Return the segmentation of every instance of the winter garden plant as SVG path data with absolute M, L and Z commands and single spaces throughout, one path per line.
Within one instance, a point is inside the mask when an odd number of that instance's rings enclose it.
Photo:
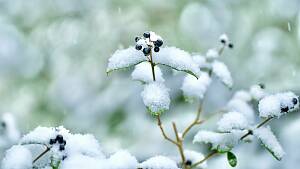
M 220 47 L 208 50 L 205 56 L 197 55 L 192 55 L 185 51 L 175 47 L 163 47 L 164 41 L 160 36 L 153 32 L 145 32 L 143 36 L 135 38 L 136 46 L 125 49 L 117 50 L 108 61 L 107 73 L 124 68 L 135 67 L 131 75 L 133 80 L 140 81 L 144 87 L 141 96 L 148 111 L 156 121 L 163 138 L 178 148 L 179 162 L 166 156 L 156 156 L 139 163 L 136 158 L 123 149 L 109 156 L 104 154 L 98 142 L 92 134 L 74 134 L 62 127 L 51 128 L 43 127 L 38 127 L 18 140 L 19 136 L 9 115 L 3 118 L 1 125 L 0 147 L 4 145 L 9 138 L 19 143 L 8 149 L 2 162 L 1 169 L 129 169 L 176 169 L 207 168 L 206 161 L 214 156 L 226 154 L 229 164 L 234 168 L 237 164 L 237 157 L 232 151 L 238 144 L 250 142 L 255 139 L 259 140 L 264 148 L 272 154 L 277 160 L 281 160 L 284 155 L 283 149 L 267 123 L 274 119 L 291 112 L 296 111 L 299 107 L 298 97 L 292 92 L 285 92 L 273 94 L 267 93 L 263 84 L 250 86 L 250 89 L 237 91 L 224 107 L 217 113 L 223 115 L 217 123 L 217 131 L 199 130 L 193 139 L 193 143 L 204 143 L 209 145 L 211 152 L 206 155 L 199 152 L 186 149 L 185 140 L 192 128 L 204 123 L 210 119 L 202 119 L 203 102 L 206 91 L 212 82 L 214 75 L 230 88 L 234 85 L 228 67 L 218 59 L 226 48 L 233 48 L 233 45 L 225 34 L 220 36 Z M 170 137 L 163 125 L 161 118 L 169 108 L 170 102 L 169 90 L 164 83 L 163 74 L 159 66 L 166 66 L 177 71 L 181 71 L 186 73 L 181 89 L 188 102 L 198 101 L 199 105 L 194 119 L 183 131 L 179 131 L 176 123 L 172 121 L 172 128 L 176 138 Z M 254 106 L 258 106 L 258 115 L 261 120 L 258 122 L 255 110 Z

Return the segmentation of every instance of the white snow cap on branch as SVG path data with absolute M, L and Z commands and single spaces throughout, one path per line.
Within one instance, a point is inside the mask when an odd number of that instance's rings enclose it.
M 190 150 L 186 150 L 185 149 L 184 154 L 186 158 L 186 162 L 187 161 L 191 162 L 191 166 L 192 165 L 199 161 L 204 159 L 204 155 L 202 153 Z M 203 169 L 207 167 L 207 163 L 205 160 L 204 162 L 197 166 L 196 168 L 201 169 Z
M 260 100 L 268 94 L 266 93 L 263 86 L 261 85 L 254 85 L 250 87 L 250 93 L 253 99 L 260 101 L 258 100 Z
M 197 65 L 193 60 L 189 53 L 185 51 L 175 47 L 164 47 L 166 48 L 161 48 L 161 50 L 157 53 L 153 53 L 153 59 L 155 63 L 165 65 L 170 67 L 176 70 L 180 71 L 184 71 L 193 75 L 194 76 L 198 77 L 200 71 Z
M 281 160 L 285 153 L 277 139 L 271 130 L 269 126 L 265 127 L 263 127 L 255 129 L 253 132 L 254 136 L 256 136 L 267 149 L 277 160 Z
M 158 115 L 166 110 L 170 109 L 169 108 L 170 103 L 169 90 L 163 83 L 155 82 L 153 82 L 146 85 L 145 86 L 143 91 L 141 94 L 143 101 L 146 107 L 150 110 L 153 115 Z
M 135 80 L 140 81 L 144 83 L 148 83 L 153 82 L 153 77 L 152 73 L 151 64 L 148 62 L 144 62 L 135 66 L 135 68 L 131 75 L 133 80 Z M 154 68 L 156 81 L 159 82 L 164 82 L 163 76 L 161 70 L 158 66 L 155 66 Z
M 107 73 L 111 72 L 111 71 L 130 67 L 147 60 L 147 57 L 141 52 L 137 50 L 133 47 L 130 47 L 126 49 L 117 50 L 109 59 L 107 70 L 106 69 Z
M 202 130 L 196 134 L 194 138 L 193 143 L 200 143 L 202 142 L 208 144 L 212 144 L 212 149 L 215 149 L 219 151 L 229 151 L 239 142 L 240 138 L 244 132 L 242 131 L 234 131 L 230 133 L 219 133 L 210 131 Z
M 18 145 L 14 146 L 8 150 L 7 151 L 4 158 L 3 159 L 1 168 L 4 169 L 32 169 L 32 155 L 30 151 L 26 148 L 22 146 Z
M 227 66 L 223 63 L 219 61 L 214 61 L 212 64 L 212 70 L 215 75 L 227 86 L 230 88 L 233 86 L 233 81 L 231 75 L 231 74 L 228 69 Z
M 177 166 L 176 162 L 167 157 L 163 156 L 157 156 L 153 157 L 139 164 L 139 168 L 146 169 L 180 169 Z
M 278 118 L 282 115 L 286 113 L 294 111 L 299 109 L 299 103 L 298 96 L 297 96 L 292 92 L 283 92 L 285 93 L 280 93 L 267 96 L 260 100 L 258 105 L 259 113 L 260 117 L 265 117 L 263 118 L 270 117 L 278 117 Z
M 206 54 L 206 58 L 211 59 L 215 59 L 219 57 L 219 54 L 217 50 L 215 49 L 209 49 Z
M 107 160 L 107 164 L 109 165 L 107 169 L 136 169 L 138 165 L 138 162 L 134 156 L 133 156 L 128 152 L 124 150 L 120 150 L 111 156 Z
M 242 114 L 238 112 L 229 112 L 225 114 L 224 114 L 220 120 L 219 120 L 217 124 L 218 126 L 218 130 L 222 132 L 229 132 L 233 130 L 243 130 L 249 128 L 249 123 L 246 117 Z
M 209 73 L 203 72 L 202 71 L 198 79 L 190 75 L 188 75 L 185 77 L 181 88 L 185 97 L 188 99 L 192 99 L 195 98 L 199 99 L 203 99 L 204 95 L 205 94 L 207 89 L 211 82 L 211 79 L 208 74 Z
M 223 44 L 223 41 L 225 45 L 226 44 L 229 42 L 229 38 L 228 38 L 227 34 L 222 34 L 219 38 L 219 39 Z

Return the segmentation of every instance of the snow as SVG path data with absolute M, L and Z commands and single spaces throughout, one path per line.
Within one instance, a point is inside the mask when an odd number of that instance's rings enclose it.
M 162 36 L 157 35 L 155 32 L 151 31 L 150 32 L 150 41 L 152 41 L 153 42 L 159 40 L 157 39 L 164 40 L 160 37 Z
M 193 60 L 189 53 L 185 51 L 175 47 L 164 47 L 166 48 L 161 48 L 160 52 L 156 53 L 153 53 L 153 59 L 155 63 L 161 64 L 172 67 L 174 69 L 180 71 L 184 71 L 193 75 L 194 76 L 198 77 L 200 71 L 197 65 Z
M 67 158 L 61 163 L 60 168 L 61 169 L 105 169 L 104 165 L 103 167 L 103 160 L 87 156 L 81 154 L 78 154 L 71 156 Z M 106 168 L 106 169 L 110 169 L 108 168 Z
M 204 56 L 198 55 L 193 55 L 192 58 L 195 64 L 196 62 L 197 66 L 201 69 L 202 68 L 210 68 L 210 64 L 209 64 Z
M 244 101 L 247 98 L 242 98 L 239 96 L 235 95 L 228 103 L 227 102 L 226 109 L 230 111 L 235 111 L 240 113 L 244 115 L 247 120 L 249 124 L 253 124 L 255 120 L 255 113 L 253 108 L 248 102 Z
M 215 49 L 209 49 L 206 54 L 206 58 L 211 59 L 215 59 L 219 57 L 219 54 L 217 50 Z
M 17 143 L 20 138 L 20 133 L 17 127 L 16 122 L 14 116 L 10 113 L 4 113 L 1 118 L 0 123 L 3 123 L 5 126 L 0 125 L 0 148 L 6 148 L 12 145 L 13 144 Z
M 154 157 L 153 157 L 145 161 L 140 164 L 139 163 L 139 168 L 148 169 L 179 169 L 176 164 L 176 162 L 164 156 L 156 156 Z
M 284 114 L 287 113 L 297 110 L 299 107 L 299 101 L 298 96 L 291 92 L 285 92 L 283 93 L 279 93 L 267 96 L 260 100 L 258 105 L 259 113 L 260 117 L 279 117 Z M 292 101 L 296 100 L 296 104 Z
M 242 114 L 238 112 L 229 112 L 225 114 L 224 114 L 220 120 L 219 120 L 217 124 L 218 128 L 219 131 L 224 132 L 230 132 L 230 131 L 238 129 L 239 130 L 247 129 L 249 126 L 249 124 L 247 118 Z
M 219 38 L 220 41 L 224 41 L 226 45 L 229 41 L 229 39 L 227 35 L 226 34 L 222 34 Z
M 254 85 L 250 87 L 250 93 L 253 99 L 260 101 L 258 100 L 260 100 L 268 94 L 263 90 L 265 89 L 262 89 L 260 85 Z
M 191 165 L 192 165 L 199 161 L 204 159 L 204 155 L 202 153 L 190 150 L 186 150 L 185 149 L 184 154 L 186 158 L 186 161 L 191 161 Z M 202 163 L 195 168 L 203 169 L 207 167 L 207 165 L 206 161 Z
M 15 145 L 17 146 L 14 146 L 8 150 L 7 151 L 5 156 L 3 159 L 1 168 L 4 169 L 32 169 L 32 159 L 33 161 L 32 155 L 30 151 L 24 147 L 19 145 Z
M 204 95 L 205 95 L 206 91 L 209 86 L 211 82 L 211 78 L 209 77 L 208 73 L 204 72 L 202 72 L 198 79 L 190 75 L 188 75 L 185 77 L 181 88 L 185 97 L 189 99 L 197 98 L 198 99 L 203 99 Z
M 64 138 L 68 138 L 69 134 L 70 135 L 69 131 L 64 128 L 61 126 L 57 128 L 41 127 L 39 126 L 32 131 L 22 137 L 20 141 L 21 144 L 44 144 L 48 145 L 49 144 L 49 140 L 56 137 L 56 135 L 60 134 L 63 135 Z
M 108 65 L 107 68 L 107 73 L 111 72 L 111 71 L 119 69 L 126 68 L 130 67 L 147 60 L 147 59 L 141 51 L 137 51 L 134 47 L 128 47 L 130 48 L 119 50 L 117 50 L 109 59 Z
M 269 126 L 265 127 L 263 127 L 255 129 L 253 132 L 254 136 L 256 136 L 262 143 L 276 158 L 276 159 L 281 160 L 285 153 L 277 139 L 271 130 Z
M 246 102 L 250 102 L 252 99 L 252 98 L 249 92 L 248 92 L 244 90 L 240 90 L 236 92 L 235 93 L 233 97 L 234 99 L 238 99 Z
M 133 80 L 135 80 L 140 81 L 144 83 L 148 83 L 153 82 L 153 77 L 152 73 L 151 64 L 148 62 L 144 62 L 135 66 L 135 68 L 131 75 Z M 156 81 L 159 82 L 164 82 L 163 75 L 160 68 L 157 66 L 154 67 Z
M 128 152 L 124 150 L 120 150 L 122 151 L 119 151 L 114 154 L 107 160 L 107 164 L 109 164 L 109 169 L 136 169 L 138 164 L 138 163 L 135 157 L 133 156 Z
M 212 64 L 212 70 L 215 75 L 227 86 L 230 88 L 233 86 L 233 81 L 231 75 L 231 74 L 228 69 L 227 66 L 223 63 L 219 61 L 214 61 Z
M 81 135 L 83 134 L 76 134 L 69 136 L 69 137 L 66 141 L 67 143 L 65 148 L 66 148 L 67 155 L 70 155 L 79 153 L 83 155 L 89 156 L 91 157 L 104 158 L 104 156 L 103 154 L 99 143 L 93 135 L 89 134 Z
M 194 137 L 193 143 L 200 143 L 202 142 L 208 144 L 212 144 L 212 149 L 215 149 L 219 151 L 229 151 L 239 142 L 240 138 L 244 132 L 240 131 L 235 131 L 231 133 L 219 133 L 210 131 L 202 130 L 198 132 Z
M 146 107 L 150 110 L 153 115 L 157 115 L 163 112 L 164 111 L 169 109 L 170 101 L 169 92 L 168 94 L 169 89 L 162 83 L 157 82 L 153 82 L 146 85 L 145 86 L 143 91 L 141 94 L 143 101 Z

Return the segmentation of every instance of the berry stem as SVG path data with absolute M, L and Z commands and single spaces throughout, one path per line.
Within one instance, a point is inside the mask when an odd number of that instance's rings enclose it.
M 152 71 L 153 81 L 156 81 L 155 73 L 154 66 L 155 66 L 153 60 L 152 53 L 152 49 L 150 46 L 150 62 Z
M 32 163 L 34 163 L 47 153 L 47 152 L 51 150 L 50 149 L 47 145 L 46 148 L 46 150 L 44 151 L 34 159 Z
M 273 117 L 269 117 L 263 121 L 256 126 L 256 128 L 260 128 L 261 127 L 271 120 L 273 119 Z M 246 134 L 241 137 L 240 140 L 242 140 L 253 133 L 252 132 L 250 129 Z

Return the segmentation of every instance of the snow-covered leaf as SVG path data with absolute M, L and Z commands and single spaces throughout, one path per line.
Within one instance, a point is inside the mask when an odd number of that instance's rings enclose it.
M 139 164 L 139 168 L 146 169 L 180 169 L 177 166 L 176 162 L 167 157 L 163 156 L 157 156 L 153 157 Z
M 128 68 L 132 66 L 134 66 L 142 62 L 147 60 L 147 58 L 142 52 L 137 50 L 133 47 L 128 47 L 130 48 L 119 50 L 117 50 L 109 59 L 109 60 L 106 72 L 109 73 L 112 71 L 124 68 Z
M 201 143 L 201 142 L 212 145 L 212 149 L 217 150 L 220 152 L 225 152 L 229 151 L 239 142 L 240 138 L 244 132 L 240 131 L 236 131 L 231 133 L 219 133 L 210 131 L 200 130 L 194 137 L 194 138 L 193 142 L 196 143 Z
M 205 93 L 207 89 L 211 82 L 211 78 L 209 76 L 206 72 L 202 72 L 199 77 L 198 79 L 190 75 L 187 75 L 184 80 L 181 88 L 185 97 L 188 99 L 192 99 L 191 100 L 195 98 L 199 99 L 203 99 Z
M 217 124 L 218 126 L 218 130 L 222 132 L 229 132 L 233 130 L 241 130 L 245 129 L 249 127 L 249 124 L 247 118 L 242 114 L 238 112 L 227 112 L 229 113 L 224 114 L 220 120 L 219 120 Z
M 264 89 L 259 85 L 254 85 L 250 87 L 250 93 L 253 99 L 258 101 L 260 100 L 268 94 L 264 91 Z
M 277 139 L 271 130 L 269 126 L 265 127 L 263 127 L 255 129 L 253 132 L 254 136 L 255 136 L 260 140 L 262 144 L 277 160 L 281 160 L 285 153 Z
M 260 100 L 258 105 L 259 113 L 260 117 L 265 117 L 263 118 L 270 117 L 278 117 L 278 118 L 282 115 L 299 109 L 299 103 L 298 96 L 291 92 L 283 92 L 285 93 L 280 93 L 272 95 L 267 96 Z
M 185 51 L 175 47 L 164 47 L 166 48 L 161 48 L 160 52 L 156 53 L 153 53 L 153 59 L 156 64 L 160 64 L 168 66 L 174 69 L 179 71 L 183 71 L 188 73 L 198 78 L 198 77 L 200 70 L 197 65 L 193 60 L 189 53 Z
M 151 113 L 151 114 L 156 116 L 169 109 L 170 100 L 169 93 L 168 94 L 169 89 L 162 83 L 158 82 L 153 82 L 146 85 L 145 86 L 143 91 L 141 94 L 143 101 L 145 105 Z
M 232 88 L 233 84 L 233 80 L 232 79 L 231 74 L 226 65 L 223 63 L 219 61 L 214 61 L 212 64 L 212 70 L 215 75 L 227 86 L 230 88 Z
M 26 148 L 20 145 L 15 145 L 17 146 L 14 146 L 8 150 L 6 152 L 5 156 L 2 161 L 1 169 L 32 169 L 32 160 L 33 160 L 31 152 Z
M 108 158 L 106 163 L 110 165 L 109 166 L 108 169 L 136 169 L 138 165 L 138 163 L 137 159 L 128 152 L 124 150 L 122 150 L 117 152 Z
M 152 73 L 151 64 L 148 62 L 144 62 L 135 66 L 135 68 L 131 75 L 133 80 L 141 81 L 143 83 L 148 83 L 153 82 L 153 77 Z M 164 81 L 161 70 L 159 70 L 161 69 L 157 66 L 154 67 L 156 81 L 159 82 L 164 82 Z
M 228 163 L 229 163 L 231 167 L 236 167 L 237 163 L 237 158 L 234 153 L 230 152 L 227 152 L 227 157 Z
M 246 118 L 249 124 L 253 124 L 255 120 L 255 113 L 253 107 L 247 102 L 242 99 L 241 99 L 237 97 L 234 97 L 227 103 L 226 108 L 227 110 L 231 111 L 235 111 L 240 113 L 244 115 Z

